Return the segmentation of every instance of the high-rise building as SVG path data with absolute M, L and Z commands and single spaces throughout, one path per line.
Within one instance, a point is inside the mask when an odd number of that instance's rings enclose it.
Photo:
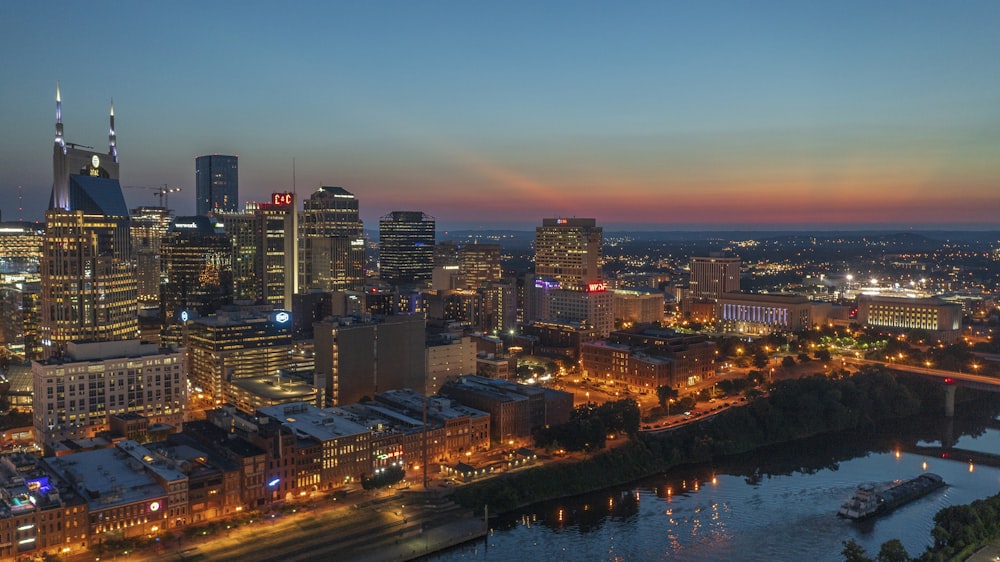
M 508 334 L 517 327 L 516 317 L 517 313 L 515 289 L 513 282 L 504 282 L 499 281 L 489 283 L 476 290 L 480 297 L 476 326 L 486 334 Z
M 54 179 L 50 208 L 47 212 L 41 266 L 41 340 L 47 356 L 64 352 L 67 342 L 79 340 L 107 341 L 133 339 L 138 334 L 137 285 L 131 249 L 130 218 L 118 180 L 118 163 L 114 124 L 114 110 L 111 106 L 109 152 L 103 156 L 64 141 L 61 114 L 61 98 L 57 87 L 57 119 L 53 163 Z
M 543 225 L 536 228 L 535 253 L 535 275 L 532 288 L 526 289 L 532 302 L 525 305 L 525 321 L 548 320 L 566 323 L 580 322 L 595 328 L 601 336 L 608 335 L 613 327 L 613 296 L 607 290 L 607 284 L 603 279 L 602 267 L 603 245 L 603 228 L 596 226 L 596 219 L 580 218 L 553 218 L 543 220 Z
M 176 217 L 162 243 L 161 250 L 164 278 L 162 299 L 164 324 L 168 329 L 164 331 L 179 336 L 179 330 L 175 329 L 181 325 L 180 314 L 186 310 L 190 317 L 211 315 L 224 305 L 231 304 L 233 291 L 232 250 L 230 238 L 213 219 L 205 216 Z M 179 338 L 167 338 L 171 342 L 180 341 Z
M 71 210 L 75 207 L 73 197 L 75 192 L 71 188 L 70 182 L 73 175 L 80 175 L 115 180 L 119 180 L 119 168 L 116 139 L 113 101 L 110 108 L 109 149 L 107 155 L 99 154 L 86 147 L 65 141 L 61 110 L 61 93 L 57 84 L 56 101 L 56 131 L 53 152 L 53 186 L 50 209 Z
M 299 247 L 298 224 L 299 215 L 295 212 L 294 193 L 273 193 L 270 202 L 249 203 L 243 213 L 213 213 L 216 221 L 222 224 L 225 232 L 231 237 L 233 252 L 234 300 L 243 300 L 258 303 L 268 303 L 290 311 L 293 306 L 293 295 L 299 290 L 298 261 Z
M 187 325 L 188 335 L 187 339 L 190 361 L 189 379 L 195 390 L 220 403 L 226 397 L 223 381 L 241 378 L 251 378 L 274 374 L 279 370 L 287 370 L 290 364 L 290 354 L 292 346 L 290 313 L 282 310 L 266 311 L 225 307 L 214 316 L 196 319 Z
M 160 246 L 172 222 L 172 212 L 164 207 L 147 207 L 143 206 L 131 210 L 131 223 L 130 227 L 133 251 L 136 261 L 139 306 L 141 310 L 158 310 L 160 302 L 161 266 Z
M 44 229 L 35 223 L 19 222 L 0 222 L 0 274 L 38 273 Z
M 239 205 L 238 174 L 238 156 L 217 155 L 197 156 L 195 164 L 196 204 L 196 214 L 201 215 L 206 215 L 212 212 L 237 212 Z
M 293 305 L 293 296 L 298 289 L 298 215 L 295 210 L 294 193 L 273 193 L 271 203 L 258 203 L 254 212 L 257 219 L 257 231 L 261 237 L 258 242 L 257 276 L 262 290 L 259 300 L 290 311 Z
M 39 336 L 40 295 L 41 290 L 39 281 L 15 280 L 0 285 L 0 343 L 12 356 L 28 361 L 42 359 L 43 352 Z
M 603 228 L 596 226 L 596 219 L 584 218 L 545 218 L 542 226 L 536 228 L 535 251 L 535 275 L 541 277 L 548 277 L 557 281 L 562 289 L 575 290 L 582 290 L 586 283 L 602 281 Z
M 353 194 L 341 187 L 330 187 L 322 186 L 305 201 L 300 221 L 300 256 L 299 265 L 301 290 L 317 288 L 327 291 L 361 289 L 364 284 L 365 245 L 362 222 L 360 217 L 358 200 Z
M 425 213 L 418 211 L 394 211 L 380 218 L 379 225 L 379 268 L 381 279 L 394 285 L 425 284 L 432 279 L 434 263 L 435 239 L 435 220 Z
M 446 241 L 437 244 L 435 248 L 434 275 L 434 288 L 439 290 L 454 289 L 477 289 L 488 283 L 500 281 L 502 277 L 500 257 L 500 246 L 496 244 L 471 244 Z
M 408 388 L 422 391 L 425 384 L 425 319 L 422 314 L 389 316 L 364 321 L 354 318 L 339 318 L 317 323 L 314 331 L 316 376 L 325 381 L 325 394 L 328 405 L 349 404 L 383 391 Z
M 740 275 L 741 259 L 724 252 L 713 252 L 707 257 L 691 257 L 690 264 L 690 285 L 689 294 L 692 299 L 701 299 L 716 300 L 728 293 L 738 293 L 740 289 Z
M 262 290 L 259 286 L 257 273 L 259 260 L 258 247 L 260 238 L 257 217 L 250 212 L 224 213 L 214 213 L 214 218 L 222 224 L 225 232 L 230 238 L 232 246 L 232 259 L 234 290 L 233 296 L 234 300 L 256 302 L 261 298 Z
M 69 342 L 63 357 L 32 363 L 33 386 L 35 395 L 34 410 L 35 443 L 50 449 L 56 442 L 67 439 L 90 438 L 109 429 L 111 415 L 140 414 L 151 422 L 171 425 L 176 431 L 181 429 L 187 402 L 187 384 L 185 378 L 185 354 L 183 349 L 162 349 L 155 345 L 132 340 L 111 342 Z

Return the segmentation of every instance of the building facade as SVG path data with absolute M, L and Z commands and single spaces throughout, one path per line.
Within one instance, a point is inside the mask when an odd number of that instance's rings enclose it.
M 172 222 L 161 247 L 161 261 L 164 273 L 161 298 L 164 324 L 170 329 L 164 331 L 173 335 L 172 341 L 180 342 L 179 332 L 182 325 L 181 312 L 187 311 L 190 317 L 211 315 L 224 305 L 231 304 L 233 295 L 232 243 L 229 237 L 212 218 L 204 216 L 178 217 Z
M 314 331 L 316 376 L 324 381 L 326 401 L 328 405 L 350 404 L 383 391 L 408 388 L 422 391 L 426 384 L 425 341 L 425 317 L 421 314 L 378 317 L 366 321 L 356 317 L 344 317 L 316 323 Z
M 424 394 L 429 395 L 437 394 L 443 384 L 462 375 L 471 374 L 476 374 L 476 359 L 477 349 L 471 337 L 448 334 L 442 334 L 427 340 L 426 355 L 426 384 L 423 390 Z
M 703 335 L 680 334 L 671 330 L 644 326 L 639 326 L 631 329 L 612 332 L 606 340 L 585 343 L 581 346 L 584 375 L 590 378 L 624 386 L 631 391 L 651 393 L 659 386 L 667 385 L 679 389 L 713 377 L 715 373 L 715 344 Z
M 282 310 L 256 310 L 227 307 L 212 316 L 193 320 L 186 323 L 188 351 L 190 359 L 189 379 L 195 391 L 220 404 L 226 397 L 225 380 L 266 376 L 289 368 L 292 345 L 290 313 Z
M 915 298 L 893 297 L 860 295 L 857 300 L 857 322 L 863 326 L 868 326 L 896 331 L 917 330 L 924 330 L 945 341 L 955 341 L 962 330 L 962 305 L 957 303 L 950 303 L 939 298 Z
M 718 298 L 716 304 L 717 327 L 725 333 L 755 335 L 764 335 L 776 332 L 793 332 L 806 330 L 823 320 L 813 313 L 815 307 L 807 297 L 784 294 L 749 294 L 729 293 Z
M 603 228 L 596 226 L 596 219 L 586 218 L 544 218 L 542 226 L 536 227 L 535 248 L 535 276 L 553 278 L 562 288 L 573 290 L 582 289 L 587 283 L 601 281 L 603 277 L 602 269 L 603 249 Z
M 133 254 L 136 260 L 137 294 L 140 310 L 159 310 L 162 271 L 161 266 L 161 245 L 173 221 L 172 212 L 163 207 L 138 207 L 130 211 L 131 217 L 130 229 L 132 238 Z
M 54 444 L 62 440 L 91 438 L 110 429 L 110 416 L 132 413 L 143 415 L 150 423 L 171 426 L 175 432 L 182 429 L 183 417 L 187 404 L 186 357 L 183 349 L 164 349 L 135 340 L 84 343 L 70 342 L 66 353 L 60 357 L 32 363 L 32 374 L 35 397 L 33 407 L 35 440 L 38 446 L 51 450 Z
M 434 267 L 435 235 L 435 220 L 425 213 L 418 211 L 394 211 L 380 218 L 379 225 L 379 271 L 382 280 L 393 285 L 423 285 L 431 281 Z
M 689 295 L 691 299 L 717 299 L 728 293 L 738 293 L 740 289 L 740 270 L 742 262 L 740 258 L 720 252 L 711 254 L 707 257 L 691 257 L 690 264 L 690 272 Z
M 342 290 L 357 290 L 364 286 L 365 244 L 362 221 L 360 217 L 358 199 L 343 187 L 323 187 L 319 188 L 306 200 L 299 223 L 300 233 L 300 249 L 299 272 L 301 289 L 320 289 L 325 291 Z

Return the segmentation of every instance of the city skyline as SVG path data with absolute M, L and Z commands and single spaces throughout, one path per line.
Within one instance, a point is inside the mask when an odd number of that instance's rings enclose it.
M 179 216 L 194 213 L 195 157 L 211 153 L 240 156 L 240 201 L 267 201 L 271 192 L 295 189 L 302 201 L 322 185 L 343 187 L 357 195 L 367 230 L 375 229 L 378 217 L 395 210 L 420 210 L 436 218 L 440 228 L 533 228 L 543 216 L 595 217 L 605 227 L 675 230 L 687 228 L 996 228 L 1000 172 L 1000 76 L 990 72 L 998 41 L 992 28 L 1000 6 L 976 1 L 943 9 L 931 3 L 804 5 L 776 2 L 763 5 L 636 3 L 617 10 L 597 4 L 566 3 L 483 5 L 445 2 L 428 5 L 301 4 L 285 11 L 268 4 L 172 4 L 167 6 L 3 5 L 0 12 L 12 26 L 0 43 L 13 57 L 0 92 L 4 181 L 1 186 L 3 220 L 41 220 L 51 192 L 51 151 L 57 80 L 61 83 L 65 138 L 104 151 L 109 103 L 114 97 L 122 186 L 181 187 L 169 200 Z M 124 189 L 129 208 L 158 203 L 153 190 Z M 23 186 L 23 213 L 17 207 L 18 186 Z

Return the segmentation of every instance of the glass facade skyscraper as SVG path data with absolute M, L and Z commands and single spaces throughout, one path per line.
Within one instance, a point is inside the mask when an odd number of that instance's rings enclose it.
M 365 244 L 362 222 L 360 218 L 358 200 L 353 194 L 341 187 L 322 186 L 305 201 L 300 222 L 300 284 L 303 289 L 319 288 L 326 291 L 363 288 L 364 280 Z
M 238 157 L 225 155 L 209 155 L 196 158 L 195 168 L 196 202 L 196 213 L 203 216 L 215 211 L 234 212 L 238 210 L 239 195 L 238 186 Z
M 417 284 L 426 283 L 431 280 L 433 273 L 435 245 L 435 220 L 425 213 L 418 211 L 395 211 L 380 218 L 379 227 L 380 238 L 379 247 L 379 269 L 382 280 L 394 285 Z

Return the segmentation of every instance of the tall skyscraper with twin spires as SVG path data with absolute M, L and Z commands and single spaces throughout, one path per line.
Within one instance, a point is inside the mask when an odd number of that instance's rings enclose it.
M 41 339 L 46 357 L 63 354 L 69 341 L 107 341 L 133 339 L 138 335 L 137 303 L 137 283 L 131 254 L 130 219 L 119 181 L 119 165 L 112 101 L 109 118 L 109 147 L 107 153 L 99 153 L 87 147 L 66 141 L 63 127 L 61 93 L 57 84 L 56 99 L 56 132 L 53 151 L 53 187 L 43 240 L 41 271 Z

